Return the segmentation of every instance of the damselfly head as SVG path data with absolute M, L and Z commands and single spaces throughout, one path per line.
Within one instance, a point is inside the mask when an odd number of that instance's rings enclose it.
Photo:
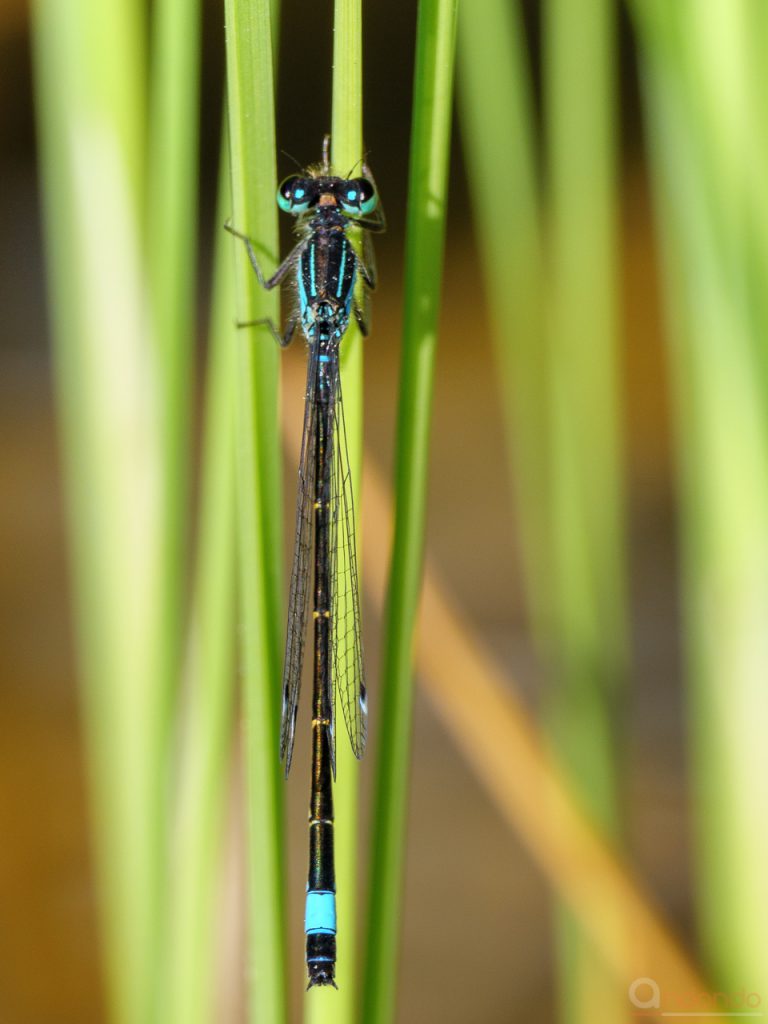
M 315 206 L 338 206 L 345 214 L 355 217 L 367 216 L 377 207 L 378 198 L 374 185 L 366 178 L 345 179 L 326 175 L 309 176 L 303 175 L 291 175 L 280 184 L 277 193 L 277 204 L 283 211 L 297 216 L 305 213 Z

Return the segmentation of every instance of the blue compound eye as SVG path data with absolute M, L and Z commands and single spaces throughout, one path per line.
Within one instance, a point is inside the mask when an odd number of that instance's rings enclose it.
M 283 211 L 297 215 L 305 212 L 308 208 L 312 199 L 312 192 L 308 184 L 307 180 L 296 175 L 292 175 L 284 180 L 279 187 L 277 193 L 277 204 Z
M 377 207 L 378 199 L 374 186 L 368 179 L 360 178 L 352 181 L 348 183 L 348 194 L 355 193 L 355 204 L 356 212 L 363 215 L 368 215 Z
M 337 194 L 338 200 L 344 212 L 354 216 L 359 215 L 360 211 L 359 201 L 360 199 L 359 189 L 356 181 L 346 181 L 339 184 Z

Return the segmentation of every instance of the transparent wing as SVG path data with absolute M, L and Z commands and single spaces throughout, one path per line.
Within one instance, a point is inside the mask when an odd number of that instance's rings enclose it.
M 327 596 L 329 616 L 325 643 L 315 653 L 319 667 L 316 675 L 324 689 L 322 696 L 322 709 L 321 718 L 327 720 L 328 724 L 324 731 L 325 738 L 328 745 L 332 775 L 336 778 L 335 737 L 335 710 L 332 647 L 332 612 L 335 539 L 333 527 L 335 502 L 334 440 L 335 434 L 334 412 L 336 377 L 331 370 L 326 403 L 318 402 L 318 417 L 322 417 L 322 430 L 318 422 L 318 435 L 324 436 L 323 478 L 316 487 L 321 505 L 326 511 L 325 551 L 317 554 L 321 564 L 326 566 Z
M 333 369 L 332 409 L 330 418 L 333 430 L 331 483 L 330 556 L 331 663 L 334 694 L 339 696 L 353 752 L 358 759 L 364 754 L 367 734 L 367 697 L 364 677 L 358 567 L 356 549 L 354 504 L 338 360 Z
M 311 348 L 308 361 L 304 419 L 298 478 L 294 550 L 289 595 L 288 618 L 282 688 L 282 702 L 280 756 L 285 762 L 285 775 L 289 773 L 295 736 L 295 730 L 302 671 L 308 607 L 312 572 L 312 540 L 314 512 L 313 508 L 316 465 L 315 453 L 317 416 L 316 390 L 316 355 Z

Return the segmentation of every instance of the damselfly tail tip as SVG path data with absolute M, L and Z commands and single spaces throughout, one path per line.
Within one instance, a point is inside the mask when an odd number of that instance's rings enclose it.
M 309 980 L 307 987 L 308 992 L 312 987 L 316 987 L 331 985 L 338 990 L 334 975 L 335 965 L 330 963 L 312 963 L 308 964 Z

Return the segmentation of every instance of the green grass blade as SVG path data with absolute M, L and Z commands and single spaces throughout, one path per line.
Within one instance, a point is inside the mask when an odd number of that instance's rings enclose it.
M 616 146 L 614 116 L 616 89 L 616 10 L 614 1 L 549 0 L 545 9 L 545 87 L 551 235 L 551 292 L 549 300 L 550 420 L 552 575 L 552 691 L 549 710 L 556 752 L 586 807 L 610 836 L 620 832 L 617 712 L 626 664 L 627 617 L 625 587 L 622 463 L 617 361 L 616 258 Z M 559 932 L 562 1021 L 620 1021 L 625 1012 L 626 998 L 569 913 L 562 913 Z
M 281 584 L 282 567 L 280 450 L 277 427 L 278 349 L 264 328 L 239 332 L 237 413 L 239 556 L 243 619 L 242 631 L 245 679 L 247 786 L 249 817 L 249 878 L 250 1020 L 280 1023 L 286 1018 L 284 905 L 283 794 L 278 748 L 281 647 Z M 227 84 L 232 184 L 232 219 L 235 227 L 251 236 L 266 273 L 270 273 L 278 261 L 273 80 L 270 6 L 267 0 L 226 0 Z M 278 319 L 278 295 L 261 290 L 240 243 L 232 239 L 238 320 Z
M 191 362 L 195 343 L 194 306 L 196 279 L 196 246 L 200 39 L 200 0 L 160 0 L 152 5 L 152 44 L 149 101 L 146 198 L 147 212 L 146 240 L 148 289 L 155 340 L 158 347 L 162 458 L 163 571 L 160 614 L 156 623 L 161 676 L 157 689 L 156 744 L 158 778 L 168 773 L 170 728 L 179 675 L 188 532 L 190 433 L 191 404 L 194 393 Z
M 396 500 L 394 542 L 385 627 L 380 718 L 381 751 L 377 768 L 363 1017 L 367 1024 L 387 1024 L 394 1019 L 413 697 L 412 643 L 419 596 L 423 558 L 429 437 L 445 232 L 456 18 L 456 0 L 421 0 L 418 17 L 408 213 L 406 241 L 403 348 L 396 450 Z
M 151 750 L 154 760 L 155 798 L 149 808 L 151 833 L 157 844 L 157 861 L 168 864 L 168 811 L 166 795 L 172 754 L 174 705 L 180 674 L 182 622 L 186 568 L 188 489 L 192 387 L 191 362 L 195 339 L 193 311 L 196 259 L 198 82 L 200 55 L 200 3 L 181 0 L 161 0 L 153 6 L 151 69 L 149 93 L 146 183 L 146 272 L 153 337 L 157 346 L 158 398 L 161 470 L 161 557 L 157 617 L 155 621 L 158 675 L 153 693 L 155 712 L 152 716 Z M 161 999 L 165 976 L 164 954 L 167 945 L 163 927 L 153 934 L 158 990 L 156 998 Z M 158 872 L 159 901 L 166 890 L 164 876 Z
M 170 922 L 165 1000 L 161 1019 L 169 1024 L 205 1024 L 212 1020 L 214 972 L 217 955 L 215 901 L 228 787 L 235 690 L 236 582 L 235 422 L 237 334 L 232 315 L 235 308 L 234 269 L 228 235 L 220 230 L 215 241 L 214 275 L 203 448 L 200 521 L 196 570 L 186 668 L 188 703 L 183 739 L 179 804 L 174 831 L 172 861 L 175 867 L 170 879 Z M 222 224 L 232 209 L 228 149 L 222 154 L 217 224 Z
M 553 419 L 552 443 L 555 561 L 556 641 L 561 649 L 555 663 L 562 676 L 563 697 L 586 698 L 579 688 L 593 678 L 601 680 L 594 694 L 598 719 L 612 711 L 618 683 L 625 669 L 626 627 L 621 446 L 617 366 L 615 145 L 613 111 L 615 93 L 613 0 L 581 5 L 551 0 L 548 9 L 548 142 L 552 229 L 552 296 L 549 304 Z M 609 751 L 587 753 L 579 747 L 574 753 L 576 773 L 594 793 L 588 801 L 595 815 L 610 829 L 615 822 Z M 604 727 L 594 723 L 599 736 Z
M 546 385 L 543 326 L 544 281 L 532 88 L 520 5 L 499 0 L 483 0 L 476 6 L 459 6 L 459 96 L 464 152 L 491 317 L 508 452 L 511 456 L 521 534 L 520 543 L 531 623 L 541 648 L 547 631 L 549 534 L 545 515 L 547 464 L 541 453 L 547 436 Z M 499 169 L 503 168 L 504 200 L 499 202 Z
M 121 1024 L 143 1024 L 152 1017 L 155 937 L 159 933 L 158 882 L 160 869 L 155 815 L 149 810 L 165 790 L 157 778 L 153 734 L 159 662 L 155 624 L 163 553 L 159 529 L 161 478 L 156 350 L 148 326 L 142 251 L 144 139 L 143 6 L 132 2 L 98 3 L 93 0 L 42 0 L 34 7 L 37 92 L 54 328 L 57 389 L 64 447 L 83 696 L 100 879 L 110 1019 Z
M 312 1024 L 343 1024 L 354 1019 L 356 994 L 355 979 L 357 940 L 357 899 L 359 766 L 340 728 L 337 745 L 337 779 L 334 786 L 335 836 L 335 861 L 337 896 L 337 979 L 339 990 L 315 988 L 305 996 L 305 1019 Z M 363 157 L 362 112 L 362 13 L 360 0 L 336 0 L 334 11 L 333 97 L 332 122 L 332 163 L 337 173 L 345 174 Z M 357 525 L 359 531 L 362 440 L 363 343 L 354 319 L 343 338 L 341 357 L 342 388 Z M 344 573 L 346 553 L 337 552 L 339 574 Z M 338 612 L 343 619 L 343 608 Z
M 768 849 L 768 828 L 755 808 L 765 806 L 767 773 L 764 725 L 768 711 L 765 684 L 768 647 L 761 623 L 768 613 L 768 542 L 768 390 L 765 373 L 766 268 L 762 185 L 758 190 L 748 164 L 760 165 L 766 144 L 766 124 L 755 120 L 745 132 L 740 109 L 732 113 L 737 123 L 727 125 L 723 95 L 737 98 L 746 109 L 757 109 L 765 98 L 752 91 L 765 73 L 763 56 L 755 51 L 753 33 L 764 33 L 763 12 L 740 0 L 732 5 L 636 4 L 633 9 L 639 30 L 658 213 L 664 247 L 670 359 L 680 474 L 687 662 L 697 864 L 697 905 L 704 959 L 717 987 L 763 991 L 766 985 L 766 884 L 764 867 Z

